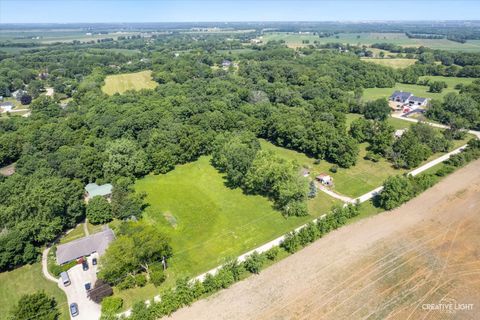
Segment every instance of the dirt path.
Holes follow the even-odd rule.
[[[48,256],[50,249],[50,247],[47,247],[42,253],[42,271],[45,278],[53,282],[57,283],[58,281],[58,279],[54,277],[49,273],[48,268]]]
[[[194,303],[191,307],[182,309],[171,316],[173,320],[192,319],[408,319],[474,319],[480,311],[480,159],[448,177],[418,197],[394,211],[377,215],[331,233],[308,247],[265,270],[259,276],[253,276],[209,298]],[[439,308],[440,304],[444,311],[430,309]]]

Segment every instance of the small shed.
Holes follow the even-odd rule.
[[[4,102],[0,103],[0,112],[8,112],[12,110],[14,108],[14,104],[11,102]]]
[[[232,63],[230,60],[223,60],[222,63],[222,67],[228,68],[229,67],[233,64]]]
[[[325,173],[322,173],[316,176],[316,180],[325,185],[329,186],[333,184],[333,178],[329,175]]]
[[[96,183],[90,183],[85,186],[86,195],[86,199],[87,201],[96,196],[100,196],[108,198],[110,198],[110,197],[112,193],[113,186],[110,184],[97,185]]]

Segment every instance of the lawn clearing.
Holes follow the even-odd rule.
[[[43,276],[40,263],[35,263],[35,264],[23,266],[12,271],[0,273],[0,318],[4,320],[23,294],[32,294],[39,290],[44,290],[47,295],[55,297],[60,311],[62,312],[60,319],[64,320],[69,319],[69,315],[67,301],[66,297],[62,290],[54,283],[45,279]]]
[[[79,239],[85,236],[84,230],[83,227],[83,223],[80,223],[71,231],[64,236],[60,238],[59,243],[62,244],[75,240]]]
[[[158,84],[152,80],[151,73],[153,73],[149,70],[139,72],[114,75],[110,75],[105,78],[105,83],[101,90],[105,93],[111,95],[115,93],[123,93],[128,90],[132,90],[151,89],[155,88]]]
[[[369,62],[385,66],[391,67],[396,69],[405,68],[411,65],[416,64],[414,63],[418,60],[415,59],[397,58],[388,59],[388,58],[383,59],[371,58],[361,58],[362,62],[363,61]]]
[[[376,188],[382,184],[386,178],[392,175],[399,174],[407,171],[400,169],[394,169],[391,163],[382,158],[376,163],[363,159],[367,152],[366,148],[369,144],[365,143],[360,144],[360,152],[355,166],[347,169],[341,168],[335,173],[328,171],[334,164],[322,159],[318,165],[314,163],[315,159],[307,157],[305,154],[276,146],[265,140],[261,140],[262,149],[272,150],[280,156],[289,159],[297,161],[300,165],[310,169],[312,178],[321,173],[326,173],[330,175],[334,178],[334,185],[333,190],[341,194],[354,198],[364,194]]]
[[[476,78],[445,77],[435,76],[425,76],[418,79],[420,80],[429,79],[433,81],[445,81],[447,84],[449,86],[440,93],[431,93],[428,86],[423,86],[415,84],[408,84],[398,83],[392,88],[366,88],[364,91],[363,99],[367,101],[382,98],[388,99],[394,91],[407,91],[412,93],[417,96],[433,99],[442,99],[447,94],[453,92],[458,93],[459,91],[454,88],[456,84],[471,84]]]
[[[222,175],[210,165],[210,157],[201,157],[198,161],[178,166],[172,171],[164,175],[150,175],[137,181],[135,187],[137,192],[146,192],[147,196],[145,200],[149,205],[144,214],[142,220],[157,227],[159,231],[168,236],[173,249],[174,255],[169,264],[167,285],[171,285],[178,276],[196,276],[221,264],[229,257],[235,257],[268,242],[321,215],[328,212],[332,205],[339,202],[320,191],[316,198],[309,201],[308,205],[311,215],[304,217],[294,217],[284,218],[281,213],[273,208],[273,203],[263,196],[255,195],[246,195],[238,188],[233,190],[226,187]],[[152,285],[124,291],[116,291],[116,295],[125,299],[125,307],[131,306],[132,302],[151,297],[158,291]],[[174,216],[176,227],[172,226]]]

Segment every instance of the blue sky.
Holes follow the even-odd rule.
[[[251,1],[237,0],[195,1],[179,0],[175,1],[161,0],[116,0],[53,0],[48,1],[0,0],[0,23],[83,22],[165,22],[196,21],[324,21],[393,20],[469,20],[480,19],[480,1],[476,0],[465,1],[429,0],[407,1],[383,0],[370,1],[354,0],[330,1],[291,1],[285,0],[277,1],[263,0]]]

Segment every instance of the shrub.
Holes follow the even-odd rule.
[[[246,270],[252,273],[257,274],[259,273],[264,261],[264,257],[257,252],[255,250],[251,255],[247,257],[244,263],[244,266]]]
[[[135,285],[139,287],[144,287],[147,283],[147,279],[145,275],[146,274],[138,274],[136,275],[135,276]]]
[[[101,303],[102,311],[102,313],[115,313],[117,312],[122,308],[123,304],[123,299],[119,297],[114,297],[110,296],[112,297],[105,297]]]
[[[274,261],[277,257],[279,253],[279,247],[275,247],[277,246],[273,247],[267,251],[265,253],[266,258],[272,261]]]
[[[292,232],[287,234],[282,242],[280,246],[284,248],[287,252],[292,253],[296,252],[299,248],[299,241],[295,231]]]
[[[435,175],[441,177],[445,176],[451,173],[455,170],[455,167],[454,167],[450,165],[445,165],[439,169],[435,172]]]
[[[154,285],[158,287],[159,286],[165,281],[166,277],[163,270],[163,267],[160,263],[159,265],[155,265],[150,268],[149,276],[150,282]]]
[[[129,289],[135,287],[135,278],[131,276],[128,276],[125,278],[117,285],[118,289],[123,290]]]
[[[338,170],[338,166],[337,165],[333,165],[330,169],[330,170],[332,173],[336,173]]]

